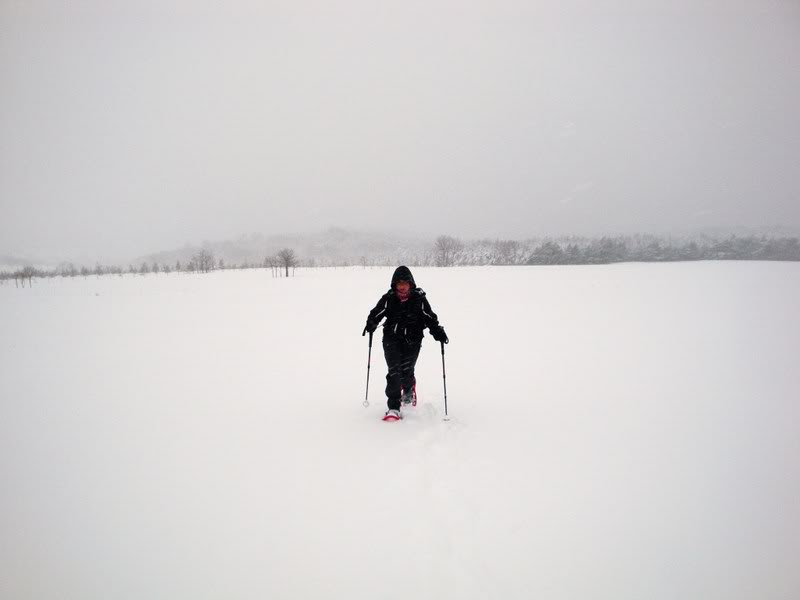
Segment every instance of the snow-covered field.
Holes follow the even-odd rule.
[[[795,599],[800,597],[800,263],[723,263],[719,262],[575,267],[419,269],[413,271],[451,337],[446,356],[450,421],[444,421],[440,346],[427,336],[418,365],[420,405],[400,423],[382,423],[385,367],[378,334],[373,349],[369,408],[363,407],[368,340],[360,335],[367,312],[386,288],[393,268],[297,270],[297,277],[274,279],[265,271],[38,280],[30,290],[0,285],[0,598],[129,600],[227,598],[470,599]]]

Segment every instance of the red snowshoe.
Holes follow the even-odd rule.
[[[386,411],[386,413],[382,420],[387,422],[392,421],[398,421],[402,419],[402,415],[400,411],[401,410],[391,409]]]

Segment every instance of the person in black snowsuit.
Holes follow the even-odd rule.
[[[386,391],[388,411],[387,417],[401,418],[399,412],[402,400],[410,399],[416,383],[414,369],[420,351],[424,328],[428,327],[432,336],[438,342],[449,343],[448,338],[436,315],[431,308],[424,291],[417,287],[410,270],[405,266],[400,266],[395,271],[392,277],[390,290],[382,296],[368,316],[362,336],[375,331],[383,318],[387,319],[383,326],[383,347],[388,369]]]

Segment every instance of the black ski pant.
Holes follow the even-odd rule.
[[[388,336],[384,335],[383,340],[384,353],[388,369],[386,391],[388,409],[400,409],[401,403],[401,389],[410,392],[416,382],[414,369],[421,347],[421,340],[409,344],[403,337]]]

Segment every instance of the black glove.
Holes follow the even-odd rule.
[[[366,325],[362,333],[362,337],[367,333],[372,333],[376,330],[378,326],[378,322],[373,319],[367,318]]]
[[[430,328],[430,332],[432,336],[436,341],[441,342],[446,344],[450,342],[443,327],[438,326],[436,327]]]

